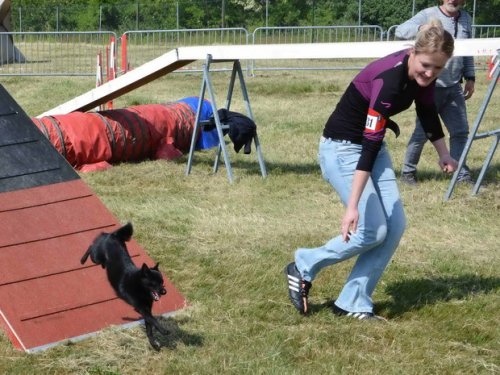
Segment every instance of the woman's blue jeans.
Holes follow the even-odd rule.
[[[377,157],[370,177],[363,192],[358,205],[359,217],[357,231],[351,235],[350,241],[344,242],[340,234],[318,248],[299,248],[295,254],[296,265],[303,278],[308,281],[312,281],[323,267],[335,264],[355,256],[359,256],[335,304],[346,311],[355,312],[373,312],[372,294],[396,249],[403,234],[406,224],[404,211],[396,181],[391,159],[385,144],[384,144]],[[319,161],[323,177],[334,187],[345,207],[351,193],[353,177],[361,151],[362,146],[345,141],[336,141],[322,137],[319,147]],[[340,220],[333,223],[333,230],[340,232]]]

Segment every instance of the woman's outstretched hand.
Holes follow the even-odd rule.
[[[451,173],[455,171],[457,169],[458,165],[457,161],[454,159],[448,154],[440,158],[438,162],[440,167],[443,172],[447,173]]]
[[[357,208],[349,208],[348,206],[345,213],[341,223],[341,232],[342,238],[344,242],[349,242],[351,233],[356,233],[359,217],[359,213]]]

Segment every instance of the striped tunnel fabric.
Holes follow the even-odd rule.
[[[195,112],[192,106],[180,101],[173,103],[138,105],[120,109],[84,113],[80,112],[74,112],[67,114],[46,116],[39,118],[32,118],[34,123],[74,168],[81,171],[88,171],[105,169],[116,163],[149,159],[174,159],[189,151],[195,119]]]

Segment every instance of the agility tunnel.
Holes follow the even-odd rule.
[[[31,119],[35,124],[63,157],[76,169],[83,172],[107,169],[113,164],[131,161],[140,161],[146,159],[162,159],[171,160],[181,156],[189,151],[194,127],[196,110],[200,99],[196,97],[188,97],[172,103],[139,105],[126,108],[93,112],[75,112],[59,115],[50,115]],[[197,149],[209,148],[218,145],[217,134],[213,131],[202,131],[198,137]],[[205,99],[202,104],[201,121],[208,120],[212,113],[211,105]]]
[[[140,316],[129,305],[117,298],[100,266],[91,264],[81,265],[80,258],[97,235],[102,232],[111,232],[121,224],[82,180],[77,173],[39,130],[4,88],[0,85],[0,176],[0,225],[2,229],[0,236],[0,325],[15,347],[26,352],[35,352],[59,344],[84,338],[112,325],[125,326],[140,324]],[[169,315],[186,306],[185,299],[168,279],[164,277],[168,294],[153,304],[154,315]],[[147,263],[150,267],[155,263],[133,239],[127,246],[135,264]],[[163,265],[162,271],[168,273],[168,267]]]

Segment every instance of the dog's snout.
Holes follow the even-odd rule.
[[[161,295],[165,295],[167,292],[165,288],[162,288],[160,291],[160,293]]]

